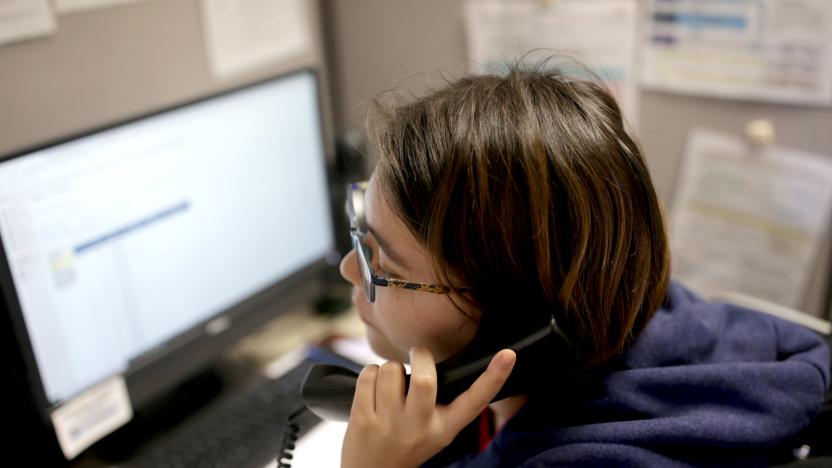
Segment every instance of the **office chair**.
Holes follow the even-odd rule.
[[[832,466],[832,388],[827,392],[819,412],[809,425],[790,441],[771,450],[768,464],[773,467],[786,468],[803,468],[826,467]],[[708,299],[718,302],[722,302],[758,310],[801,325],[811,329],[825,338],[831,350],[832,348],[832,323],[826,320],[812,316],[800,311],[764,300],[737,293],[725,292],[712,295]]]

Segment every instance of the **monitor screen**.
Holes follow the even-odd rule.
[[[9,307],[20,311],[48,405],[57,405],[111,376],[126,373],[136,362],[163,357],[188,332],[325,258],[334,245],[315,73],[303,71],[195,102],[0,161],[0,237],[17,303]]]

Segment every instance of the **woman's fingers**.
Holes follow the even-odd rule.
[[[376,382],[376,410],[378,414],[389,415],[399,414],[404,406],[405,397],[404,394],[404,369],[401,363],[393,361],[389,361],[380,366],[378,378]]]
[[[453,431],[455,435],[479,415],[498,393],[511,373],[516,359],[515,351],[508,349],[504,349],[497,353],[484,373],[478,377],[468,390],[461,394],[449,405],[442,409],[442,418],[448,430]]]
[[[456,434],[480,414],[501,389],[510,374],[516,359],[515,352],[506,348],[495,355],[485,372],[477,378],[470,388],[460,395],[448,406],[436,407],[437,387],[436,363],[428,348],[416,347],[411,352],[411,375],[407,396],[404,392],[404,370],[402,364],[395,362],[388,362],[381,366],[367,366],[360,374],[357,382],[351,418],[356,414],[377,416],[397,419],[403,412],[411,418],[423,421],[431,419],[437,411],[442,420],[444,429],[450,433]]]
[[[379,368],[377,365],[369,365],[362,370],[357,380],[356,386],[350,418],[352,419],[354,414],[370,415],[375,413],[376,409],[375,405],[376,395],[376,384]]]
[[[435,361],[431,353],[427,348],[421,347],[416,347],[411,350],[410,364],[411,366],[411,373],[406,404],[406,411],[416,417],[422,419],[426,419],[432,415],[435,410],[437,393],[437,377]]]

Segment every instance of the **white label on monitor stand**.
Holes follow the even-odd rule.
[[[51,418],[59,443],[64,454],[67,459],[72,459],[92,444],[126,423],[132,418],[133,414],[125,382],[122,376],[116,376],[86,391],[51,412]]]

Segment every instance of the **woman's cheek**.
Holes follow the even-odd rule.
[[[414,324],[408,318],[412,316],[411,311],[403,310],[403,304],[397,294],[386,294],[382,297],[377,297],[374,317],[379,330],[387,337],[390,342],[398,348],[402,348],[411,345],[407,331],[414,331]]]
[[[430,298],[432,304],[427,305],[429,312],[425,313],[423,319],[419,322],[425,324],[424,329],[429,331],[426,344],[433,351],[434,357],[438,360],[443,360],[460,351],[473,337],[477,328],[476,324],[461,311],[445,296],[435,296]]]
[[[423,294],[407,291],[385,291],[386,294],[377,296],[374,311],[374,316],[378,330],[395,350],[405,356],[412,346],[424,346],[430,349],[436,359],[444,359],[457,352],[468,342],[477,328],[444,296]],[[411,295],[402,297],[407,293]]]

